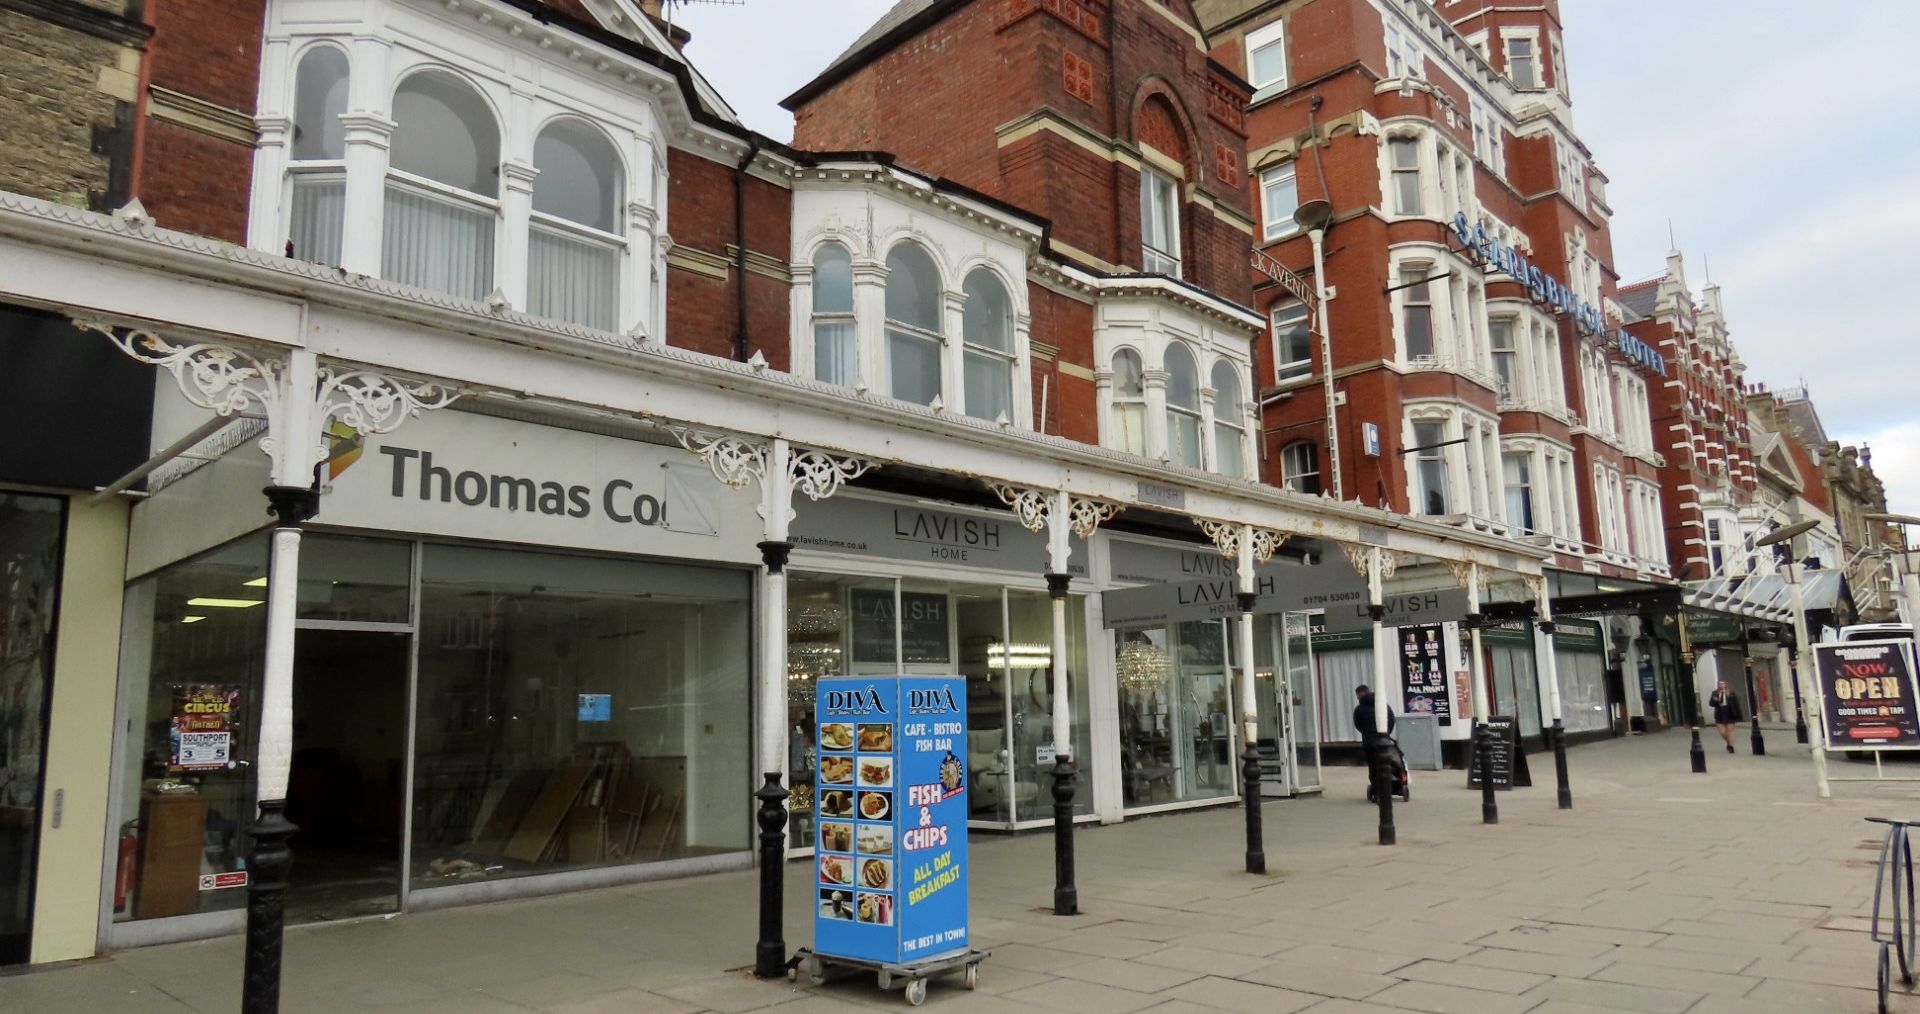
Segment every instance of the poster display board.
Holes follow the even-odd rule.
[[[966,950],[969,944],[965,685],[958,676],[846,676],[822,678],[818,683],[815,720],[819,755],[815,784],[816,872],[815,951],[824,957],[897,964],[923,962]]]
[[[1491,776],[1495,790],[1507,790],[1516,786],[1530,787],[1532,783],[1524,752],[1519,745],[1517,721],[1511,716],[1489,716],[1486,724],[1490,734]],[[1468,766],[1468,787],[1477,789],[1483,786],[1478,749],[1478,737],[1469,739]]]
[[[1913,640],[1904,639],[1820,644],[1814,647],[1823,732],[1827,750],[1920,749],[1920,715],[1916,715],[1916,690]]]
[[[191,684],[175,687],[173,713],[169,738],[169,770],[174,772],[220,770],[233,766],[235,760],[233,750],[240,719],[239,709],[242,691],[238,685]]]
[[[1398,628],[1396,632],[1399,640],[1404,694],[1403,708],[1406,715],[1433,715],[1441,726],[1451,726],[1451,709],[1452,699],[1447,676],[1442,627],[1437,624]]]

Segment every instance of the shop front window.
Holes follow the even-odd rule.
[[[125,753],[118,882],[132,886],[113,897],[115,920],[161,918],[244,908],[245,890],[200,890],[200,876],[243,872],[255,807],[254,772],[260,683],[264,653],[267,546],[265,537],[249,537],[135,583],[128,589],[126,663],[145,668],[145,680],[131,688],[128,718],[132,732]]]
[[[1121,718],[1121,765],[1124,803],[1134,807],[1231,796],[1235,791],[1238,761],[1227,638],[1222,621],[1194,621],[1163,628],[1120,630],[1116,658]]]
[[[628,864],[742,851],[750,842],[750,580],[746,573],[715,568],[452,546],[427,546],[421,581],[412,869],[415,889],[579,868]]]
[[[805,848],[811,844],[811,788],[818,755],[810,724],[817,680],[832,675],[958,674],[966,678],[968,723],[966,758],[970,770],[969,815],[972,821],[1002,825],[1044,818],[1051,814],[1052,702],[1051,601],[1043,591],[1007,590],[995,585],[939,583],[792,573],[788,582],[788,699],[789,709],[790,847]],[[1070,597],[1068,613],[1073,744],[1081,770],[1076,812],[1091,812],[1091,792],[1086,761],[1089,743],[1083,597]]]
[[[38,829],[42,802],[48,696],[52,686],[54,627],[61,556],[63,503],[59,498],[0,493],[0,720],[0,966],[28,961]]]

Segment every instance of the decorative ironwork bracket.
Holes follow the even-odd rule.
[[[1016,515],[1021,524],[1030,531],[1037,533],[1046,529],[1051,511],[1051,495],[1044,490],[1022,489],[1005,484],[989,481],[987,485]]]
[[[1123,509],[1122,505],[1100,500],[1071,497],[1069,506],[1072,532],[1083,539],[1089,539],[1098,527],[1115,517]]]

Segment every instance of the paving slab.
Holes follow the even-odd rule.
[[[1559,1000],[1621,1010],[1659,1014],[1681,1014],[1702,998],[1701,991],[1685,992],[1583,979],[1560,978],[1551,980],[1525,995],[1534,1001]]]
[[[1327,997],[1356,1000],[1371,996],[1401,981],[1393,977],[1299,961],[1280,960],[1240,976],[1244,980]]]
[[[1496,969],[1487,967],[1430,960],[1425,960],[1394,970],[1393,976],[1401,979],[1511,994],[1523,993],[1547,981],[1549,977],[1535,973]]]
[[[1287,1014],[1308,1008],[1320,1002],[1322,997],[1261,984],[1214,976],[1208,976],[1185,983],[1164,992],[1162,996],[1186,1001],[1210,1008],[1242,1014]]]
[[[1539,998],[1496,993],[1473,989],[1419,982],[1403,982],[1368,998],[1368,1002],[1390,1007],[1429,1012],[1433,1014],[1523,1014],[1539,1004]]]

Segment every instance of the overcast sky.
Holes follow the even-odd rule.
[[[1920,31],[1920,0],[1840,0],[1820,5],[1815,19],[1804,2],[1781,0],[1562,0],[1577,128],[1610,178],[1616,268],[1627,283],[1662,271],[1671,229],[1697,294],[1710,267],[1749,379],[1779,389],[1808,385],[1830,437],[1873,446],[1876,472],[1888,484],[1893,511],[1920,514],[1920,317],[1895,298],[1919,290],[1904,238],[1920,234],[1920,93],[1912,81]],[[894,0],[748,0],[741,6],[676,4],[676,18],[694,33],[689,55],[751,127],[775,138],[790,139],[793,122],[777,101],[812,78]]]

